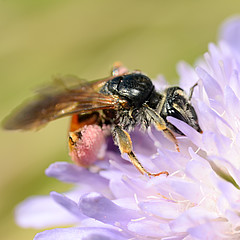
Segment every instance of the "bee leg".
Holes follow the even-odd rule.
[[[157,173],[151,173],[146,170],[139,161],[133,151],[132,146],[132,142],[129,134],[119,126],[115,126],[115,127],[113,130],[113,135],[115,142],[118,146],[120,150],[121,154],[126,153],[134,166],[143,174],[145,174],[145,173],[149,176],[158,176],[162,174],[164,174],[168,175],[170,174],[166,171],[164,171]]]
[[[98,160],[103,158],[105,151],[105,143],[104,145],[106,134],[102,128],[96,124],[91,124],[93,125],[86,125],[83,127],[73,132],[69,132],[69,142],[68,140],[69,148],[69,154],[72,160],[78,165],[84,167],[88,167],[92,165]]]
[[[175,145],[176,150],[179,152],[180,152],[180,151],[177,139],[176,138],[172,132],[172,131],[167,128],[163,130],[162,130],[164,134],[164,136],[174,143]]]
[[[188,100],[191,101],[194,89],[198,84],[199,83],[195,83],[190,89]]]
[[[151,118],[154,122],[156,129],[160,131],[163,131],[165,137],[167,138],[174,143],[177,151],[180,152],[178,142],[176,138],[171,130],[167,128],[165,120],[153,109],[151,108],[146,104],[144,104],[146,114],[151,117]]]

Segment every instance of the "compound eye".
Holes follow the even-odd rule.
[[[175,89],[177,90],[173,91],[172,96],[168,98],[167,107],[167,111],[168,115],[188,123],[187,118],[188,120],[188,113],[187,113],[190,106],[189,102],[184,93],[183,90],[179,89]]]
[[[181,110],[178,108],[180,108],[177,104],[176,107],[171,107],[168,111],[168,116],[171,116],[185,122],[187,122],[186,118],[183,116],[184,115],[180,113],[185,110],[182,109],[182,111],[178,111]]]

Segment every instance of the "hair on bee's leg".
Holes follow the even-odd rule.
[[[180,152],[180,151],[177,139],[176,138],[172,132],[172,131],[167,128],[163,130],[162,130],[164,134],[164,136],[175,144],[175,147],[178,152]]]
[[[180,152],[178,142],[176,138],[170,129],[167,128],[165,120],[153,109],[151,108],[146,104],[142,105],[145,107],[145,111],[151,118],[154,122],[156,129],[160,131],[163,131],[165,137],[167,138],[174,143],[177,151]]]
[[[190,88],[188,100],[191,101],[194,90],[194,89],[198,84],[198,82],[196,83]]]
[[[113,135],[115,143],[117,144],[120,150],[121,154],[126,153],[134,166],[143,174],[145,174],[145,173],[149,176],[158,176],[162,174],[164,174],[168,175],[170,174],[166,171],[164,171],[157,173],[151,173],[146,170],[139,161],[133,151],[132,146],[132,142],[129,134],[119,126],[115,126],[113,130]]]

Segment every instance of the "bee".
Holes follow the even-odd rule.
[[[150,176],[157,176],[163,174],[169,175],[167,171],[152,173],[145,169],[139,161],[134,153],[131,139],[129,134],[137,126],[144,130],[153,125],[175,144],[177,152],[179,149],[178,142],[174,133],[185,135],[168,121],[166,117],[171,116],[185,122],[197,131],[202,132],[198,122],[197,115],[190,101],[195,84],[191,89],[189,98],[180,87],[168,87],[162,92],[157,92],[150,78],[138,71],[129,72],[126,68],[121,65],[117,64],[113,69],[110,77],[89,82],[81,82],[73,87],[64,87],[60,90],[54,87],[53,90],[44,91],[40,92],[36,98],[11,114],[3,124],[4,128],[10,130],[21,130],[37,129],[51,121],[67,116],[72,116],[68,140],[70,155],[73,161],[81,166],[87,167],[93,163],[97,158],[104,154],[104,142],[107,136],[112,135],[114,142],[119,148],[121,154],[126,153],[134,166],[138,169],[140,173]]]

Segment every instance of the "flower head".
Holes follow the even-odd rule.
[[[98,171],[92,172],[78,166],[64,162],[58,162],[53,164],[46,170],[46,174],[65,182],[75,183],[75,188],[71,191],[62,195],[53,191],[49,197],[36,197],[28,199],[17,207],[16,214],[17,223],[24,227],[34,227],[39,228],[60,225],[75,225],[75,228],[59,228],[45,231],[36,235],[35,239],[184,239],[240,239],[240,231],[240,121],[240,21],[238,17],[225,23],[220,31],[220,40],[218,46],[210,43],[209,50],[197,64],[195,69],[185,63],[181,63],[177,66],[180,77],[180,86],[187,91],[196,83],[198,84],[193,93],[192,103],[197,113],[203,133],[201,134],[185,123],[171,117],[166,119],[184,133],[185,137],[178,137],[180,152],[176,152],[173,145],[159,132],[154,129],[148,129],[148,134],[136,131],[131,134],[133,140],[135,152],[143,165],[153,172],[167,170],[171,175],[150,178],[141,174],[127,161],[123,160],[117,152],[110,148],[106,151],[105,160],[98,163]]]

